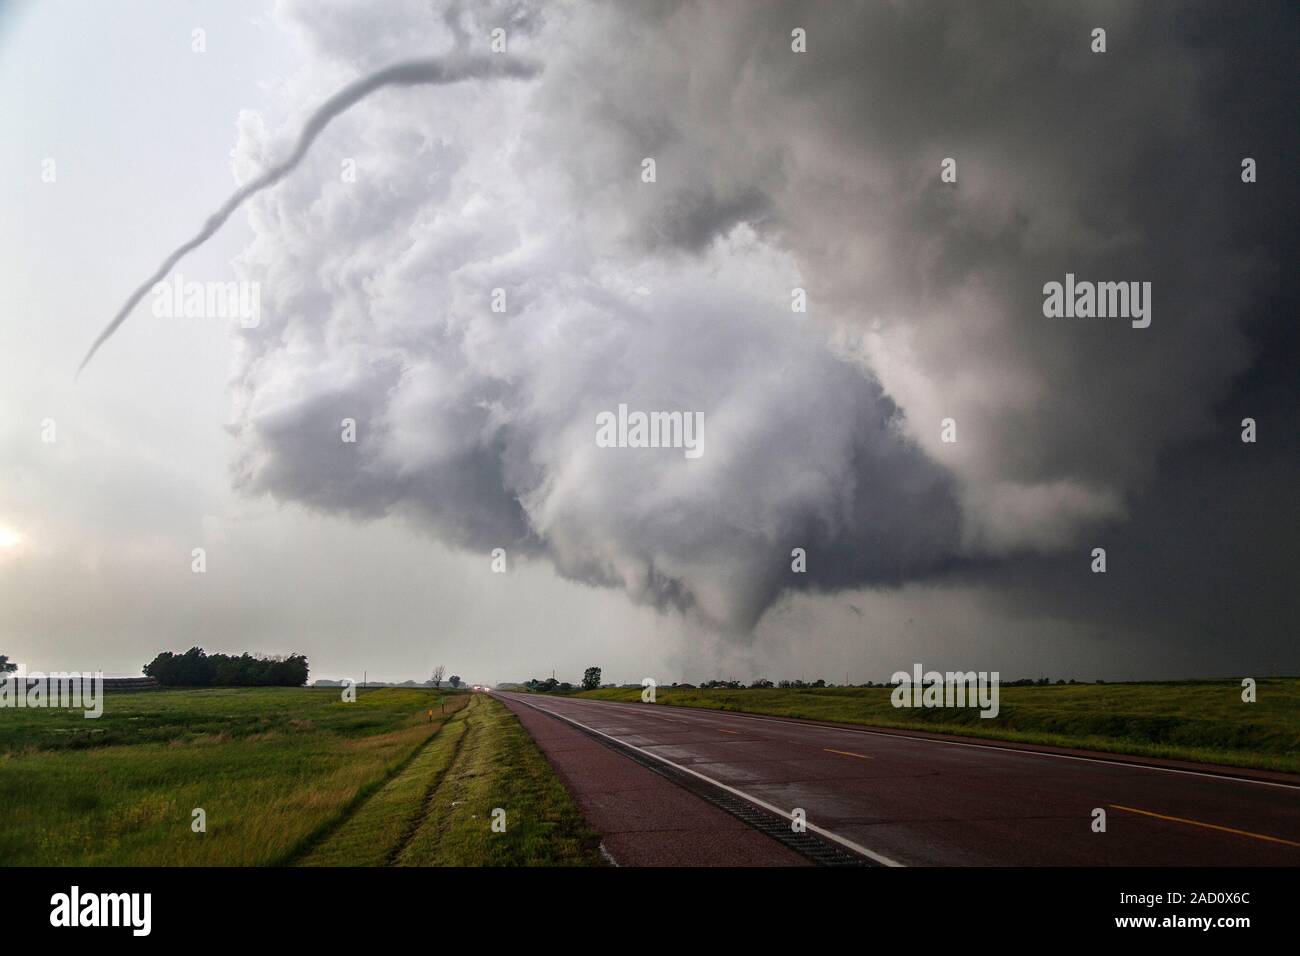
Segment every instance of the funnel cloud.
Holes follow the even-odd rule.
[[[251,197],[277,183],[297,167],[315,140],[333,119],[373,93],[383,88],[423,85],[441,85],[479,78],[526,78],[536,75],[537,67],[520,59],[498,55],[457,55],[394,64],[353,82],[326,101],[308,118],[299,135],[294,149],[286,159],[240,187],[225,203],[208,218],[197,235],[171,252],[153,274],[135,290],[92,344],[77,370],[78,376],[100,348],[122,324],[134,308],[155,284],[165,278],[186,254],[202,245]]]

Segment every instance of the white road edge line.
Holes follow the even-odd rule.
[[[674,768],[691,775],[786,819],[793,821],[793,814],[737,789],[651,752],[584,724],[567,716],[516,697],[510,697],[515,701],[584,729]],[[867,858],[888,867],[904,867],[905,865],[866,848],[850,840],[805,820],[806,828]]]
[[[795,720],[703,708],[676,707],[676,705],[662,704],[680,711],[696,710],[702,714],[717,714],[743,719],[819,728],[832,731],[910,740],[943,745],[1002,751],[1027,755],[1097,763],[1140,770],[1196,776],[1222,782],[1250,784],[1300,790],[1300,785],[1220,774],[1157,766],[1101,757],[1086,757],[987,744],[956,741],[915,736],[902,732],[895,733],[829,725],[811,720]],[[620,709],[636,709],[639,705],[615,701],[580,699],[580,702],[595,705],[608,705]]]

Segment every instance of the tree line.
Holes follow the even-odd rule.
[[[217,653],[208,655],[202,648],[193,647],[184,653],[162,652],[143,668],[143,673],[164,686],[197,687],[214,686],[302,686],[307,682],[309,670],[307,656],[299,654],[284,656],[256,657],[246,652],[238,656]]]

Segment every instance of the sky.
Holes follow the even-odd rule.
[[[122,2],[51,1],[0,6],[0,308],[0,651],[31,668],[133,674],[161,649],[308,654],[314,678],[423,679],[438,663],[469,681],[493,683],[602,667],[606,681],[795,678],[861,682],[924,666],[1094,680],[1295,674],[1297,495],[1294,113],[1299,12],[1285,4],[692,3],[567,3]],[[285,178],[253,196],[169,273],[203,283],[243,282],[258,290],[258,323],[159,314],[148,294],[77,377],[78,362],[131,294],[237,190],[289,157],[314,111],[349,83],[410,59],[436,63],[452,82],[377,89],[332,119]],[[596,416],[619,408],[702,415],[704,449],[599,447]],[[1150,283],[1150,322],[1044,315],[1044,285],[1080,281]],[[517,75],[456,78],[467,63],[505,63]]]

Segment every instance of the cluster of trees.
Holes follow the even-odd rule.
[[[1057,685],[1072,685],[1080,683],[1087,683],[1077,681],[1073,678],[1069,680],[1059,679],[1053,682],[1047,676],[1036,679],[1001,680],[999,683],[1003,686],[1046,686],[1054,684]],[[1098,680],[1094,682],[1100,684],[1104,684],[1105,680]]]
[[[575,689],[592,690],[600,687],[602,671],[600,667],[588,667],[585,671],[580,685],[576,689],[571,682],[561,682],[554,677],[543,679],[532,678],[522,684],[524,688],[530,691],[540,693],[572,693]]]
[[[782,680],[778,684],[766,678],[759,678],[747,686],[738,680],[711,680],[698,685],[704,689],[734,689],[779,687],[784,688],[823,688],[827,686],[826,681],[821,679],[811,682],[800,680]],[[576,689],[570,682],[561,682],[552,677],[545,679],[532,678],[521,685],[531,691],[541,693],[570,693]],[[601,667],[587,667],[584,673],[580,686],[581,690],[593,690],[601,687],[602,671]],[[694,689],[696,685],[674,682],[671,687],[685,689]],[[641,685],[623,685],[629,687],[636,687]]]
[[[573,685],[569,682],[560,682],[553,677],[542,680],[531,678],[522,685],[530,691],[544,693],[556,692],[565,693],[573,692]]]
[[[190,687],[217,686],[302,686],[307,682],[309,669],[306,655],[256,657],[246,652],[238,656],[222,654],[207,654],[202,648],[193,647],[182,654],[162,652],[143,668],[144,674],[157,680],[160,685]]]
[[[4,674],[12,672],[17,669],[17,664],[10,662],[8,656],[0,654],[0,674]]]

